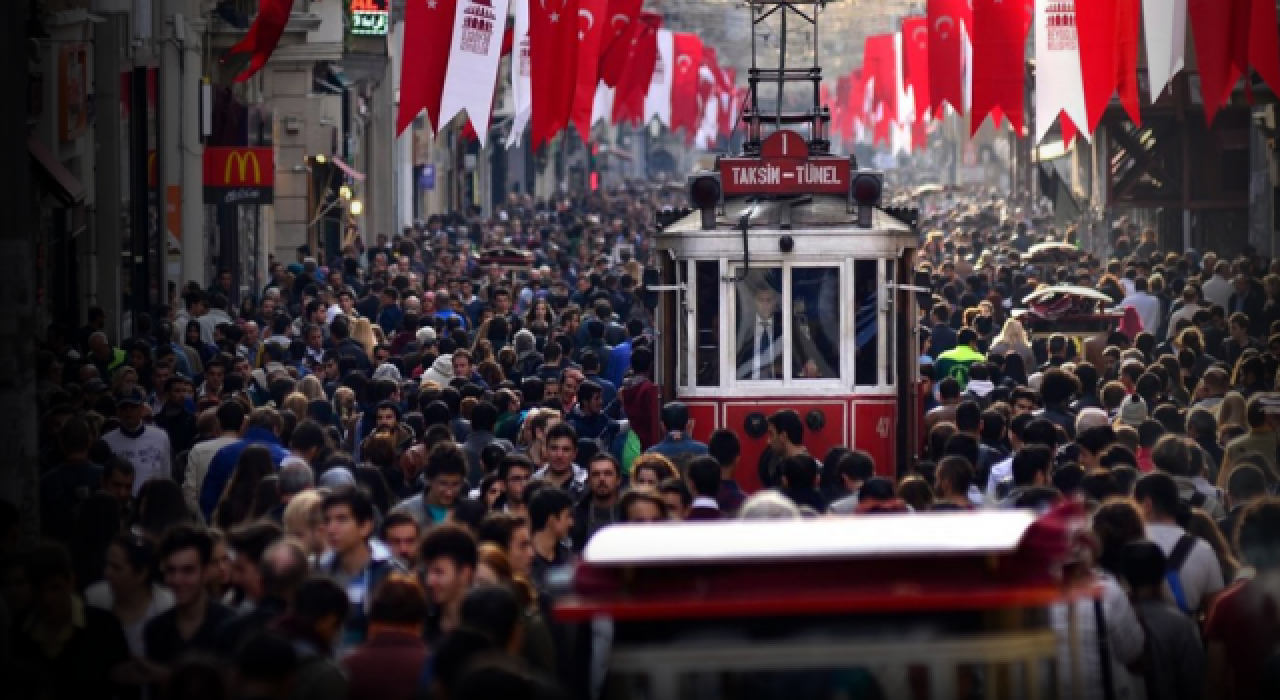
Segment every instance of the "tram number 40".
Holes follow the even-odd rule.
[[[883,439],[887,439],[890,434],[890,418],[887,416],[883,416],[878,419],[875,429],[876,434]]]

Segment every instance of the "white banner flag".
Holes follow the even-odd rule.
[[[482,148],[486,141],[507,16],[508,0],[459,0],[455,14],[450,57],[444,85],[439,124],[446,123],[465,109]]]
[[[1071,121],[1081,135],[1089,140],[1087,115],[1083,91],[1081,61],[1074,0],[1036,0],[1034,15],[1035,51],[1036,65],[1035,143],[1039,144],[1061,112]]]
[[[657,32],[657,59],[649,91],[646,96],[644,118],[646,124],[656,117],[664,126],[670,127],[672,82],[674,71],[674,45],[673,34],[670,30],[662,29]]]
[[[1187,25],[1187,0],[1143,0],[1143,20],[1151,101],[1156,101],[1168,85],[1174,75],[1184,68]]]
[[[514,6],[515,20],[513,42],[513,54],[510,61],[513,108],[512,125],[504,145],[509,149],[519,144],[531,118],[532,110],[532,95],[529,53],[529,0],[513,0]]]

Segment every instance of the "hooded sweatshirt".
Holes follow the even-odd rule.
[[[660,403],[657,386],[646,377],[641,375],[633,375],[625,380],[618,395],[631,429],[640,441],[641,450],[646,451],[663,440],[665,434],[660,419]]]
[[[453,378],[452,354],[445,354],[437,357],[432,366],[423,375],[423,380],[436,382],[442,387],[447,387]]]

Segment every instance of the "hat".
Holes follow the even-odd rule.
[[[437,339],[437,337],[435,329],[430,327],[420,327],[415,334],[416,341],[421,345],[426,345],[434,343]]]
[[[398,382],[402,379],[399,369],[394,365],[390,363],[381,363],[374,372],[373,379],[378,380],[385,380],[389,379]]]
[[[125,405],[140,405],[146,402],[146,393],[140,388],[135,386],[133,388],[119,392],[116,398],[117,406],[121,407]]]
[[[423,374],[423,381],[432,381],[443,387],[449,385],[453,377],[452,354],[444,354],[437,357],[431,368]]]
[[[1119,408],[1118,417],[1120,422],[1130,426],[1136,427],[1148,418],[1148,411],[1145,403],[1138,395],[1132,395],[1124,399]]]
[[[85,382],[83,388],[87,392],[100,392],[108,390],[108,385],[101,379],[97,377],[93,377]]]
[[[352,487],[356,485],[356,481],[353,474],[347,467],[340,466],[336,466],[329,469],[322,474],[319,479],[318,486],[332,490],[347,487]]]

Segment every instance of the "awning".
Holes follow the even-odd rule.
[[[32,161],[32,167],[48,189],[64,206],[73,206],[82,202],[86,196],[86,188],[49,150],[33,133],[28,140],[29,151]]]
[[[358,182],[362,182],[365,180],[366,176],[352,167],[336,156],[331,157],[331,161],[348,177]]]

